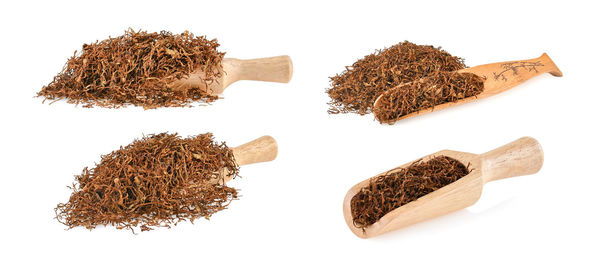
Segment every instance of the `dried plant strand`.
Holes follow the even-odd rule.
[[[357,113],[363,115],[371,112],[373,104],[377,97],[387,90],[400,84],[413,81],[429,75],[434,72],[441,71],[455,71],[466,67],[462,58],[453,56],[440,48],[436,48],[432,46],[418,45],[406,41],[366,56],[357,61],[340,74],[331,77],[331,88],[325,90],[331,99],[329,113]]]
[[[457,160],[446,156],[438,156],[426,161],[419,160],[406,167],[392,170],[385,174],[372,178],[367,186],[362,188],[351,200],[351,212],[355,226],[363,229],[376,222],[386,214],[397,208],[416,200],[421,197],[454,182],[470,173],[469,165],[466,166]]]
[[[422,79],[397,87],[382,94],[374,108],[374,114],[376,119],[382,123],[390,123],[408,114],[421,110],[432,108],[437,105],[450,102],[455,102],[462,99],[478,95],[484,91],[484,78],[471,73],[445,72],[440,71]]]
[[[154,227],[169,227],[187,219],[192,222],[199,217],[209,218],[212,214],[226,208],[232,200],[238,197],[237,190],[215,180],[220,172],[227,172],[228,176],[238,177],[238,166],[235,161],[231,150],[223,143],[216,143],[210,133],[184,138],[174,134],[163,133],[145,137],[102,157],[101,162],[91,169],[84,168],[82,174],[75,177],[76,182],[71,187],[73,192],[68,202],[59,204],[55,209],[58,221],[71,228],[81,226],[92,229],[99,225],[112,225],[120,229],[129,229],[133,231],[138,226],[143,231],[150,230]]]
[[[91,107],[95,106],[113,108],[119,108],[130,104],[143,107],[147,109],[152,108],[174,106],[188,106],[193,102],[211,102],[218,99],[196,88],[175,91],[169,88],[170,84],[191,74],[194,70],[199,69],[206,73],[205,81],[210,82],[220,77],[222,68],[221,63],[224,53],[217,51],[218,43],[215,39],[209,40],[203,36],[197,37],[187,31],[178,35],[165,31],[158,33],[150,33],[129,29],[121,36],[89,44],[84,44],[82,50],[69,59],[61,72],[55,77],[51,83],[44,87],[37,93],[38,97],[42,96],[48,100],[55,100],[66,99],[68,103],[81,104],[85,107]]]

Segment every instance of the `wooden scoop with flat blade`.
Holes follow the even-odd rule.
[[[361,182],[350,189],[344,199],[343,210],[346,223],[353,233],[362,238],[368,238],[436,217],[465,208],[473,204],[479,199],[484,183],[505,178],[532,174],[536,173],[541,169],[543,162],[543,152],[539,143],[531,137],[524,137],[484,154],[475,154],[448,150],[444,150],[424,157],[423,162],[438,156],[447,156],[457,160],[473,169],[469,174],[450,184],[387,213],[375,223],[364,228],[356,227],[353,222],[353,217],[351,213],[351,200],[361,189],[369,184],[370,179]],[[391,170],[380,175],[391,173],[411,165],[414,161]]]
[[[270,136],[264,136],[245,144],[232,148],[233,155],[236,162],[239,166],[263,162],[273,161],[276,157],[278,152],[278,146],[274,138]],[[234,177],[227,172],[229,171],[225,169],[220,172],[209,183],[214,184],[220,183],[223,184],[231,180]]]
[[[483,92],[475,96],[466,98],[453,102],[448,102],[414,112],[390,120],[380,121],[390,124],[400,120],[428,113],[480,99],[508,90],[536,76],[547,72],[556,77],[561,77],[562,73],[559,69],[546,53],[545,53],[538,58],[518,61],[503,62],[481,65],[456,71],[462,73],[472,73],[485,79]],[[381,100],[391,93],[395,88],[402,87],[407,84],[402,84],[388,90],[378,97],[374,103],[373,109],[373,113],[377,115],[382,109],[378,109],[382,104]]]
[[[194,88],[198,88],[211,95],[219,95],[230,85],[235,82],[241,80],[250,80],[274,82],[286,83],[290,81],[293,73],[293,68],[291,60],[289,56],[277,56],[277,57],[243,60],[239,59],[227,58],[223,59],[222,66],[221,77],[211,81],[207,84],[204,80],[205,74],[201,69],[195,71],[187,77],[180,80],[176,81],[170,85],[171,88],[179,91]]]

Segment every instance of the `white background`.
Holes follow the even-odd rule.
[[[570,1],[551,2],[505,1],[462,3],[447,1],[433,3],[389,1],[332,2],[238,1],[155,1],[33,2],[0,3],[2,93],[0,97],[2,128],[0,198],[0,258],[43,256],[47,258],[180,258],[235,257],[239,258],[312,257],[397,258],[432,257],[497,258],[598,257],[600,177],[599,167],[598,84],[598,8],[584,2]],[[67,230],[53,218],[55,205],[68,200],[73,176],[100,160],[100,156],[147,134],[172,131],[185,136],[213,131],[217,139],[233,147],[268,133],[279,141],[279,157],[273,162],[242,167],[241,178],[230,183],[241,190],[242,198],[210,219],[133,235],[130,231],[101,227],[91,231],[81,228]],[[227,57],[244,58],[290,55],[294,63],[294,79],[288,84],[241,81],[226,89],[223,98],[209,107],[144,109],[131,107],[125,109],[81,108],[62,101],[49,105],[33,95],[51,81],[71,55],[84,44],[121,34],[129,27],[151,31],[168,30],[177,33],[186,30],[218,40]],[[333,76],[364,55],[405,40],[442,47],[454,55],[464,57],[469,66],[494,62],[534,58],[546,51],[565,74],[560,79],[545,74],[491,98],[399,122],[393,126],[380,125],[371,115],[327,115],[329,76]],[[347,190],[359,181],[414,159],[444,149],[482,153],[525,135],[537,138],[545,150],[545,163],[539,174],[488,183],[479,202],[469,208],[372,239],[362,240],[351,234],[342,217],[342,201]]]

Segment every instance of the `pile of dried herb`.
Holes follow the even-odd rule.
[[[331,99],[329,113],[347,113],[351,112],[363,115],[370,112],[377,97],[387,90],[395,86],[422,78],[438,71],[455,71],[466,67],[462,58],[453,56],[438,47],[418,45],[406,41],[366,56],[357,61],[340,74],[330,78],[332,87],[326,91]]]
[[[200,217],[208,218],[214,213],[226,208],[232,200],[237,198],[237,191],[216,180],[220,171],[234,177],[238,175],[238,167],[234,159],[232,151],[223,143],[216,143],[210,133],[184,138],[174,134],[162,133],[145,137],[102,157],[101,162],[92,169],[84,168],[82,174],[75,177],[76,181],[71,188],[73,192],[68,202],[58,205],[55,210],[59,221],[70,228],[81,226],[92,229],[99,225],[113,225],[120,229],[126,228],[133,231],[138,225],[142,231],[150,230],[154,227],[169,227],[181,221],[188,220],[193,221]]]
[[[450,102],[454,102],[466,98],[478,95],[484,91],[484,78],[471,73],[445,72],[437,72],[420,80],[411,82],[401,87],[397,87],[382,94],[373,110],[376,119],[382,123],[387,122],[392,122],[410,113],[425,109],[432,108],[437,105]]]
[[[353,218],[353,222],[356,227],[365,228],[379,220],[383,216],[391,211],[445,186],[453,182],[470,173],[469,168],[457,160],[446,156],[438,156],[425,162],[421,160],[415,162],[407,167],[393,170],[388,173],[381,175],[370,180],[369,185],[361,189],[351,200],[351,213]]]
[[[82,104],[86,107],[96,106],[114,108],[122,107],[130,104],[147,108],[152,108],[172,106],[186,106],[193,102],[212,102],[218,98],[211,96],[198,89],[190,89],[178,91],[171,90],[168,86],[173,82],[188,75],[196,69],[200,69],[206,73],[205,81],[210,82],[221,76],[221,63],[224,53],[217,51],[219,45],[215,39],[209,40],[203,36],[197,37],[187,31],[178,35],[163,31],[159,33],[136,32],[130,29],[121,36],[89,44],[84,44],[82,50],[69,59],[61,72],[55,77],[51,83],[43,87],[37,95],[49,100],[55,100],[66,99],[69,103]]]

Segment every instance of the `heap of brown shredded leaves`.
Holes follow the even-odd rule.
[[[232,200],[237,198],[237,190],[215,180],[220,171],[234,177],[238,175],[238,167],[234,159],[232,151],[223,143],[216,143],[210,133],[190,137],[183,139],[176,134],[162,133],[145,137],[102,157],[101,162],[92,169],[85,168],[82,174],[75,177],[76,181],[71,188],[73,192],[68,202],[58,205],[55,210],[58,220],[70,228],[81,226],[92,229],[99,225],[113,225],[120,229],[126,228],[133,231],[138,225],[142,231],[150,230],[154,227],[169,227],[187,219],[193,222],[196,218],[203,217],[208,218],[214,213],[226,208]]]
[[[462,59],[451,55],[445,51],[432,46],[418,45],[406,41],[366,56],[357,61],[340,74],[330,78],[332,87],[326,91],[331,99],[329,113],[346,113],[353,112],[363,115],[369,113],[377,97],[385,91],[397,85],[419,79],[437,71],[455,71],[466,67]]]
[[[373,109],[374,114],[376,119],[382,123],[392,123],[398,119],[408,114],[424,109],[433,108],[437,105],[450,102],[454,102],[462,99],[478,95],[483,92],[485,79],[474,74],[470,73],[446,72],[437,72],[420,80],[411,82],[400,87],[394,88],[382,94]]]
[[[466,166],[457,160],[446,156],[438,156],[425,162],[421,160],[415,162],[409,166],[404,168],[391,170],[390,172],[371,179],[368,186],[362,188],[351,200],[351,211],[354,225],[363,229],[376,222],[386,214],[391,211],[443,187],[467,175],[471,170],[468,169],[469,165]]]
[[[74,56],[69,59],[63,69],[53,80],[49,85],[43,87],[37,95],[49,100],[55,100],[66,99],[69,103],[82,104],[86,107],[96,106],[114,108],[122,107],[131,104],[148,108],[175,106],[187,106],[196,101],[205,102],[211,102],[218,99],[198,89],[192,89],[177,91],[172,90],[167,86],[177,80],[185,77],[195,70],[200,69],[206,73],[205,81],[210,82],[221,76],[221,63],[224,53],[217,51],[219,45],[215,39],[209,41],[203,36],[197,37],[187,31],[178,35],[165,31],[158,33],[136,32],[130,29],[121,36],[90,44],[84,44],[81,53],[75,52]]]

